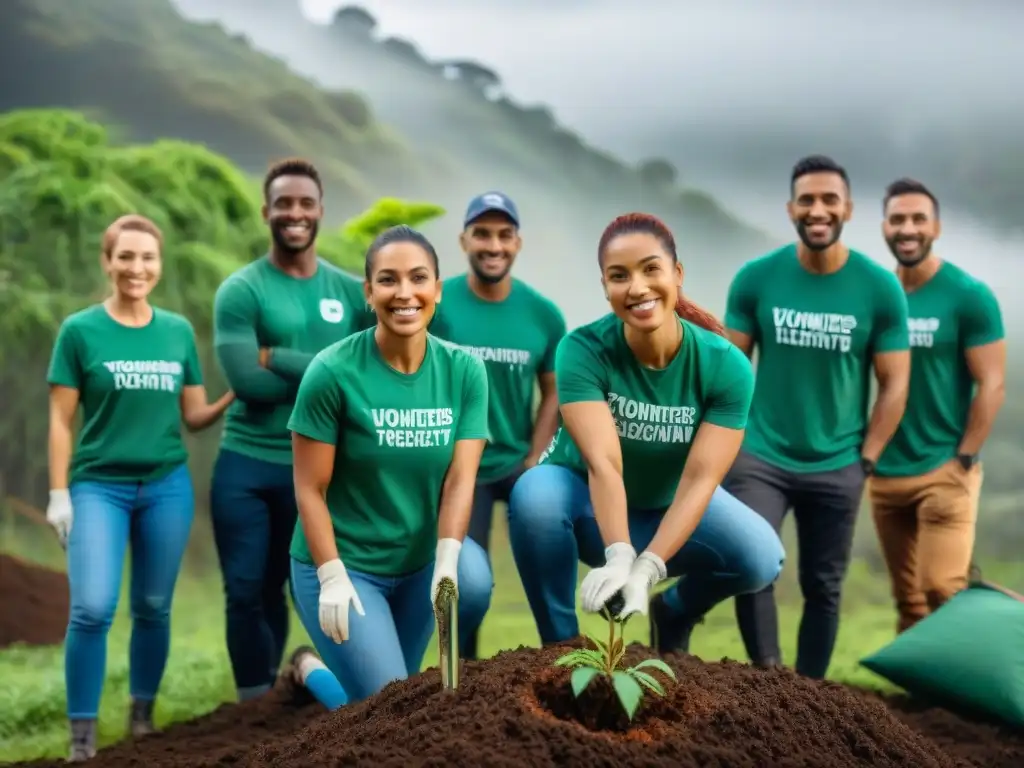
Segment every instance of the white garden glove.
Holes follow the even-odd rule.
[[[624,621],[634,613],[647,614],[649,605],[649,592],[656,585],[667,578],[667,569],[665,563],[659,556],[648,551],[644,551],[637,557],[632,566],[629,577],[623,589],[622,594],[624,605],[616,619]]]
[[[49,493],[49,500],[46,512],[47,522],[55,529],[62,547],[66,549],[73,521],[73,511],[69,491],[65,489],[51,489]]]
[[[629,544],[624,542],[616,542],[605,549],[606,562],[604,566],[590,570],[581,584],[581,601],[584,612],[599,613],[610,599],[626,584],[636,557],[635,549]]]
[[[445,578],[450,578],[456,588],[456,594],[458,594],[458,584],[457,571],[459,558],[463,542],[452,538],[444,538],[437,541],[434,569],[431,586],[430,598],[432,607],[436,602],[440,581]]]
[[[319,608],[319,624],[324,633],[336,643],[344,643],[349,637],[350,606],[361,616],[365,616],[365,612],[353,585],[341,560],[334,559],[325,563],[316,570],[320,583]]]

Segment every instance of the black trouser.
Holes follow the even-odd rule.
[[[787,510],[793,509],[796,524],[798,547],[798,576],[804,603],[799,630],[796,672],[809,677],[822,679],[827,672],[838,632],[841,589],[850,561],[856,520],[866,477],[859,461],[842,469],[818,473],[795,473],[779,468],[741,451],[723,484],[724,488],[755,510],[780,532]],[[736,616],[747,652],[752,662],[764,666],[781,664],[777,609],[772,585],[761,591],[736,597]]]
[[[514,484],[521,474],[526,470],[521,464],[507,476],[485,483],[476,484],[467,536],[480,545],[489,556],[491,552],[489,548],[494,506],[499,501],[507,504]],[[465,642],[460,649],[460,655],[465,659],[476,659],[478,651],[478,630],[467,635]]]
[[[285,592],[290,566],[289,550],[298,515],[290,464],[273,464],[222,448],[214,464],[211,483],[211,512],[215,542],[221,567],[226,598],[226,627],[228,651],[239,698],[244,699],[263,692],[272,686],[283,657],[289,631],[289,615]]]

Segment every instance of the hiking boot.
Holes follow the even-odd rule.
[[[155,733],[156,729],[153,723],[152,716],[154,703],[152,700],[148,701],[132,699],[129,710],[129,730],[133,738],[140,738]]]
[[[659,655],[674,652],[688,653],[691,634],[697,624],[703,623],[703,618],[690,620],[685,618],[671,608],[665,601],[664,592],[655,595],[650,601],[648,613],[649,617],[650,645]]]
[[[81,762],[89,760],[96,756],[96,720],[71,720],[70,725],[71,737],[69,755],[67,762]]]

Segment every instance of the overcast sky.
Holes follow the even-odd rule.
[[[411,0],[363,0],[359,3],[378,18],[383,33],[412,39],[429,58],[467,57],[495,68],[516,100],[549,103],[564,122],[585,129],[587,136],[602,143],[642,134],[644,125],[678,124],[689,111],[700,122],[758,115],[765,129],[806,121],[849,121],[867,104],[889,115],[894,132],[912,137],[918,127],[936,119],[945,122],[1024,112],[1024,88],[1020,87],[1024,48],[1019,42],[1024,23],[1024,0],[893,0],[862,0],[858,3],[805,0]],[[342,3],[331,0],[301,0],[308,17],[325,22]]]

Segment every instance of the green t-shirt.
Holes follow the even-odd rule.
[[[556,357],[556,378],[560,404],[599,401],[608,402],[620,436],[625,490],[630,508],[641,510],[666,509],[674,496],[695,435],[703,422],[731,429],[745,428],[754,384],[752,365],[739,349],[727,339],[682,319],[684,333],[681,348],[669,365],[661,370],[648,369],[639,363],[624,339],[624,323],[614,314],[610,314],[570,332],[559,346]],[[566,466],[586,478],[587,468],[577,447],[563,425],[540,462]]]
[[[276,268],[265,255],[235,272],[217,289],[214,304],[214,341],[219,360],[236,398],[227,410],[221,447],[254,458],[278,464],[292,463],[288,420],[300,381],[314,355],[331,344],[376,323],[366,306],[361,280],[320,259],[314,276],[303,279],[290,276]],[[269,370],[258,366],[259,347],[272,348]]]
[[[795,244],[790,244],[746,264],[735,276],[727,296],[726,327],[752,336],[757,350],[756,384],[744,449],[770,464],[794,472],[827,472],[857,463],[867,425],[875,354],[908,349],[907,302],[896,275],[852,248],[846,263],[838,271],[826,275],[812,274],[799,263]]]
[[[444,341],[428,335],[427,353],[418,371],[405,375],[391,368],[381,356],[371,328],[324,349],[311,364],[301,384],[288,427],[296,433],[337,447],[333,476],[326,494],[340,557],[351,571],[387,576],[405,575],[424,567],[434,559],[441,491],[458,440],[487,439],[487,381],[483,364],[473,356]],[[292,535],[291,556],[303,563],[313,564],[301,523]]]
[[[526,457],[530,449],[533,432],[534,401],[538,374],[553,372],[555,351],[566,330],[565,318],[554,303],[520,281],[514,279],[511,294],[501,302],[486,301],[473,292],[464,274],[444,281],[442,301],[430,329],[432,334],[457,344],[484,361],[489,383],[489,425],[491,440],[482,457],[478,480],[482,484],[508,476]]]
[[[1004,339],[1004,328],[999,304],[991,289],[953,264],[944,262],[932,279],[907,295],[909,310],[909,333],[912,359],[909,395],[905,414],[894,436],[881,456],[875,472],[881,476],[914,476],[929,472],[955,457],[965,429],[975,386],[965,359],[965,350]]]
[[[83,418],[82,426],[77,435],[69,473],[69,483],[88,480],[111,482],[146,482],[162,477],[188,459],[181,434],[181,388],[203,384],[193,328],[188,320],[173,312],[154,308],[151,321],[144,327],[128,327],[114,320],[100,303],[70,315],[60,326],[53,349],[47,377],[48,384],[77,389]]]

